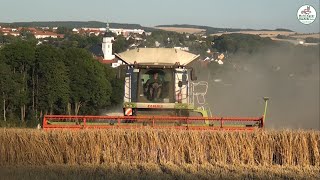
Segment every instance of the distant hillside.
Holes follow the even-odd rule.
[[[213,34],[225,32],[251,31],[280,31],[293,32],[292,30],[280,28],[275,30],[265,29],[258,30],[254,29],[229,28],[219,28],[207,26],[192,25],[186,24],[161,25],[154,26],[157,28],[145,27],[138,24],[116,23],[109,23],[111,28],[115,28],[136,29],[143,29],[146,31],[153,31],[161,29],[157,27],[183,28],[195,29],[197,29],[201,31],[205,31],[207,35],[208,34]],[[95,21],[35,21],[33,22],[21,22],[5,23],[1,23],[0,21],[0,26],[21,27],[62,27],[73,28],[88,27],[97,28],[106,27],[106,23],[105,22]]]
[[[1,23],[0,21],[0,26],[22,27],[62,27],[73,28],[88,27],[97,28],[106,27],[106,23],[105,22],[93,21],[43,21],[39,22],[35,21],[36,22],[21,22],[5,23]],[[115,23],[109,23],[111,28],[116,28],[135,29],[143,29],[147,31],[153,31],[156,29],[148,27],[144,27],[139,24],[135,24]]]
[[[175,24],[171,25],[159,25],[155,27],[172,27],[185,28],[202,29],[206,30],[207,35],[208,34],[212,34],[224,32],[230,32],[247,31],[280,31],[284,31],[293,32],[292,30],[286,29],[281,28],[273,30],[265,29],[257,30],[253,29],[249,29],[231,28],[219,28],[207,26],[192,25],[184,24]]]

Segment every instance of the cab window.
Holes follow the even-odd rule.
[[[140,72],[140,78],[139,93],[138,102],[168,103],[173,101],[173,97],[170,96],[170,93],[173,92],[173,86],[172,82],[173,82],[172,72],[168,69],[142,69]]]

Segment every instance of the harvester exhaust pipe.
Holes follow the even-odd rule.
[[[267,109],[269,97],[263,97],[264,101],[265,101],[265,105],[263,117],[262,123],[262,127],[264,127],[265,122],[266,118]]]

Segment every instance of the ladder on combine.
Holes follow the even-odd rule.
[[[210,106],[206,101],[205,97],[207,93],[208,87],[208,82],[204,81],[202,81],[195,83],[191,83],[190,100],[189,100],[194,106],[198,106],[197,110],[198,109],[207,112],[208,117],[212,117],[213,115],[212,111],[211,110]],[[201,87],[199,88],[203,90],[197,91],[196,89],[197,87]]]

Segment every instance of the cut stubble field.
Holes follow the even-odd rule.
[[[243,132],[181,131],[148,129],[140,130],[121,130],[113,129],[109,130],[53,131],[22,129],[0,129],[0,174],[3,179],[42,179],[46,178],[53,179],[119,179],[195,179],[235,179],[316,179],[320,179],[320,131],[265,131]]]

